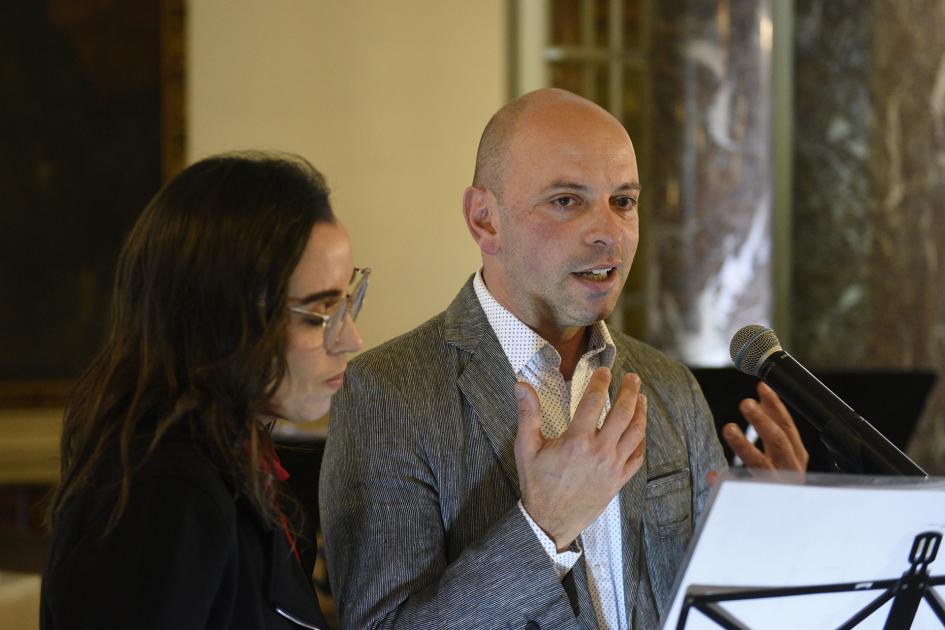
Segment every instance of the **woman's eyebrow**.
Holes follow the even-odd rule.
[[[343,293],[337,289],[331,289],[310,294],[304,297],[299,300],[299,305],[307,305],[327,298],[340,297]]]

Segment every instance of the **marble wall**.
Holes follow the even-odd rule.
[[[645,187],[647,251],[646,322],[648,340],[692,365],[713,366],[729,365],[728,347],[732,334],[745,323],[770,323],[772,303],[771,274],[771,246],[770,65],[771,39],[770,0],[662,0],[652,3],[649,67],[652,127],[660,131],[651,137]]]
[[[811,369],[926,369],[945,374],[945,3],[941,0],[793,0],[794,74],[793,172],[790,252],[791,292],[776,297],[785,300],[791,328],[785,346]],[[771,19],[772,0],[662,0],[650,4],[648,87],[652,135],[648,143],[645,177],[646,297],[646,339],[693,365],[728,365],[727,346],[732,333],[746,323],[770,323],[775,299],[772,280]],[[909,451],[931,473],[945,474],[945,378],[939,379]]]
[[[792,295],[792,353],[809,366],[840,368],[931,368],[945,373],[945,3],[940,0],[795,0],[795,74],[796,96]],[[929,472],[945,474],[945,382],[939,379],[910,451]]]

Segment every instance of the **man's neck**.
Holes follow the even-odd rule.
[[[484,284],[492,297],[503,307],[553,346],[561,358],[559,370],[566,381],[570,381],[585,348],[589,330],[589,326],[577,327],[570,327],[562,329],[553,323],[535,325],[535,322],[541,320],[541,317],[528,317],[523,313],[518,311],[506,296],[499,283],[488,277],[489,273],[484,264],[481,277]],[[546,321],[551,322],[550,316]]]
[[[570,328],[563,331],[553,331],[537,330],[535,331],[553,346],[561,358],[559,370],[566,381],[570,381],[580,359],[584,352],[589,332],[589,327],[579,327],[577,328]]]

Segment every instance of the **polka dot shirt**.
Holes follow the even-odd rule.
[[[560,436],[566,430],[595,368],[603,366],[612,367],[617,350],[606,326],[600,321],[591,328],[586,351],[579,361],[570,381],[565,381],[559,370],[561,358],[555,348],[502,306],[489,292],[479,271],[474,278],[474,289],[481,305],[518,379],[529,383],[537,391],[541,407],[541,428],[544,435],[551,438]],[[580,534],[580,546],[585,556],[590,591],[598,623],[601,628],[624,630],[628,628],[624,589],[620,505],[619,494],[610,503],[602,514]],[[534,522],[519,502],[519,506],[554,565],[561,579],[570,570],[581,555],[581,550],[558,553],[554,543]],[[597,425],[602,424],[610,405],[609,399]]]

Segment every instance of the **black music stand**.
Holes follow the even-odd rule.
[[[945,628],[945,602],[931,587],[945,584],[945,576],[931,576],[928,568],[937,555],[943,535],[938,532],[922,532],[915,537],[909,556],[910,567],[897,579],[871,580],[845,583],[773,588],[750,588],[719,586],[691,585],[687,588],[683,606],[675,630],[685,630],[690,610],[697,610],[726,630],[751,630],[729,611],[725,610],[721,603],[731,601],[788,597],[806,595],[876,590],[883,589],[881,594],[839,626],[837,630],[850,630],[868,618],[892,598],[893,602],[883,630],[902,630],[910,628],[921,603],[925,601]]]

